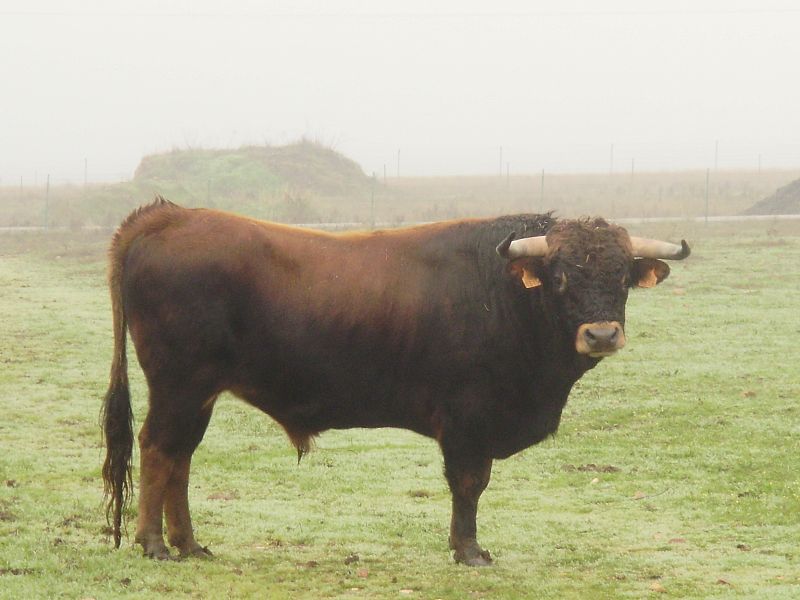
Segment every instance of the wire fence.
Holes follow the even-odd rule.
[[[602,215],[611,219],[705,219],[740,215],[778,190],[800,179],[800,169],[708,170],[669,172],[640,172],[592,174],[550,174],[545,171],[528,175],[499,174],[494,176],[450,177],[367,177],[352,195],[328,195],[317,193],[312,189],[257,193],[229,189],[218,193],[213,181],[195,185],[195,192],[174,198],[170,192],[129,182],[125,185],[88,183],[79,185],[59,185],[46,175],[37,185],[0,186],[0,227],[33,228],[72,228],[113,227],[136,206],[149,202],[155,192],[190,206],[209,206],[282,222],[332,228],[376,228],[460,218],[527,212],[554,211],[561,216]],[[774,214],[793,213],[790,203],[785,211],[778,205],[766,211]],[[800,183],[796,193],[800,197]]]

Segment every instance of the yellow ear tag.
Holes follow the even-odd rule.
[[[658,281],[654,267],[646,271],[637,283],[638,287],[647,288],[651,288],[657,285]]]
[[[523,269],[522,282],[526,288],[530,288],[537,287],[541,285],[541,281],[527,269]]]

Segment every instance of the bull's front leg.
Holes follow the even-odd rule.
[[[476,539],[477,528],[476,521],[477,509],[480,495],[489,483],[492,463],[491,458],[470,454],[470,448],[461,445],[455,446],[443,443],[442,447],[445,463],[445,473],[452,495],[452,515],[450,533],[450,548],[454,550],[454,560],[472,566],[486,566],[491,564],[492,560],[488,551],[481,548]]]

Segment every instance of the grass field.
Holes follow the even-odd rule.
[[[635,232],[689,238],[695,252],[657,289],[633,292],[628,303],[628,348],[581,379],[571,397],[557,437],[497,464],[479,510],[479,538],[496,559],[493,568],[477,569],[454,565],[447,549],[450,503],[438,450],[433,441],[399,430],[354,430],[326,433],[298,467],[294,450],[271,419],[231,398],[221,398],[205,440],[195,455],[190,493],[198,539],[216,552],[213,559],[154,563],[132,544],[133,522],[121,549],[114,551],[102,510],[101,449],[98,416],[111,356],[112,340],[104,257],[107,234],[0,234],[0,598],[235,597],[284,598],[610,598],[677,597],[799,598],[800,590],[800,378],[796,343],[800,336],[800,225],[763,222],[749,226],[672,224]],[[147,392],[134,360],[130,370],[136,419],[141,424]]]

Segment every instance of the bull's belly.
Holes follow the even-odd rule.
[[[232,385],[230,391],[248,403],[269,415],[290,432],[302,432],[308,435],[314,435],[330,429],[371,428],[393,427],[407,429],[430,437],[435,435],[428,403],[422,399],[423,394],[400,395],[376,389],[372,392],[361,390],[357,393],[338,390],[342,385],[319,386],[323,389],[309,389],[298,381],[296,387],[283,385],[277,389],[272,386]]]

